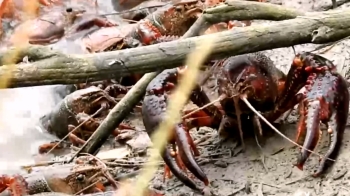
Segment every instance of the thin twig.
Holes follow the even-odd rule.
[[[63,161],[48,161],[46,162],[40,162],[33,164],[22,166],[20,167],[23,169],[27,169],[35,167],[46,166],[52,165],[55,164],[63,163]]]
[[[108,168],[104,162],[102,160],[95,156],[87,153],[81,153],[82,155],[86,155],[94,159],[99,163],[100,163],[101,167],[102,165],[104,169],[103,168],[102,172],[104,175],[112,185],[115,189],[116,188],[118,187],[117,183],[113,178],[111,174],[109,173]]]
[[[145,9],[153,8],[162,7],[171,3],[168,3],[170,2],[166,3],[162,5],[157,5],[149,6],[141,8],[136,9],[132,9],[124,11],[111,13],[103,14],[98,15],[100,16],[107,16],[114,15],[118,15],[134,12],[139,11]]]
[[[291,181],[283,184],[284,186],[296,183],[297,182],[305,179],[310,176],[307,175],[302,177],[301,177],[297,179]]]
[[[116,181],[119,181],[127,179],[134,177],[140,173],[141,172],[140,168],[139,170],[133,171],[129,173],[125,174],[123,174],[119,175],[114,178]]]
[[[97,181],[93,183],[82,189],[73,195],[78,195],[82,193],[86,190],[92,187],[101,181],[99,180],[97,180]]]
[[[229,196],[233,196],[238,193],[245,189],[245,186],[243,186],[239,188],[230,194],[229,195]]]

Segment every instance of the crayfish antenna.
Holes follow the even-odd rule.
[[[240,138],[243,151],[246,149],[245,146],[245,144],[243,136],[242,124],[241,119],[241,115],[242,113],[240,109],[239,108],[239,97],[233,97],[234,104],[237,118],[239,130]]]
[[[256,133],[256,131],[254,131],[255,140],[257,145],[259,148],[261,152],[261,155],[260,160],[267,174],[269,171],[265,163],[265,154],[263,148],[260,144],[258,136],[258,134],[259,134],[261,133]],[[256,122],[259,129],[259,132],[262,132],[260,122],[258,118],[257,116],[256,118],[256,114],[254,118]]]
[[[244,95],[241,95],[240,97],[242,101],[244,101],[247,106],[261,119],[272,129],[279,135],[293,144],[302,149],[318,156],[332,161],[336,161],[335,160],[328,158],[315,152],[311,150],[307,149],[304,147],[298,144],[294,141],[289,138],[282,133],[276,128],[262,115],[255,109],[247,99],[248,98]]]
[[[297,55],[296,52],[295,48],[296,47],[292,46],[293,52],[295,56]]]
[[[221,96],[213,101],[207,104],[192,111],[182,117],[182,119],[184,119],[199,111],[204,109],[210,106],[216,104],[214,103],[219,102],[223,99],[227,97],[224,95],[222,96]]]

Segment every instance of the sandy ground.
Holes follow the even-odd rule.
[[[319,179],[308,177],[318,165],[318,157],[312,156],[306,164],[304,172],[292,167],[292,163],[296,160],[298,150],[279,136],[267,136],[263,146],[263,152],[265,156],[264,165],[261,160],[262,153],[253,138],[246,138],[247,150],[244,152],[231,140],[220,147],[214,144],[217,139],[215,130],[203,128],[193,136],[196,140],[204,136],[203,131],[212,135],[205,144],[200,145],[200,150],[202,154],[201,165],[209,178],[214,192],[219,196],[240,195],[272,195],[283,196],[296,195],[300,196],[329,195],[350,195],[350,190],[348,186],[350,175],[347,171],[349,163],[349,148],[350,133],[346,131],[340,156],[332,169],[325,178]],[[33,157],[39,144],[49,141],[52,137],[41,133],[34,127],[38,118],[50,110],[58,100],[51,87],[37,87],[11,90],[1,90],[0,121],[1,125],[0,134],[0,173],[14,173],[20,165],[27,164],[34,161]],[[162,179],[162,173],[160,169],[153,181],[153,187],[159,190],[164,191],[166,195],[194,195],[191,190],[185,187],[174,178],[168,180],[163,184]],[[307,11],[318,10],[325,5],[330,5],[331,0],[319,0],[315,1],[307,0],[271,0],[271,2]],[[339,66],[338,70],[342,71],[343,67],[348,64],[349,54],[346,50],[350,44],[348,40],[339,44],[325,55]],[[283,71],[287,72],[293,56],[293,50],[288,48],[265,51]],[[295,124],[288,124],[280,129],[288,136],[293,139],[296,131]],[[314,48],[314,45],[296,46],[297,52],[308,51]],[[327,141],[325,141],[318,150],[322,152],[327,149]],[[288,119],[288,123],[294,123],[296,119],[295,115]],[[272,154],[281,149],[284,150],[276,154]],[[113,9],[107,3],[106,8]]]
[[[348,187],[350,175],[347,172],[349,156],[349,141],[350,133],[346,132],[343,143],[343,147],[339,156],[332,170],[323,178],[317,178],[309,177],[314,171],[318,165],[318,156],[312,155],[306,163],[303,171],[293,168],[292,163],[294,163],[298,154],[298,150],[291,144],[287,141],[276,135],[266,138],[265,144],[262,145],[263,153],[257,145],[254,138],[247,138],[246,143],[247,149],[244,153],[240,147],[234,142],[228,142],[223,145],[218,147],[211,142],[201,147],[203,158],[199,158],[202,167],[211,181],[211,185],[215,194],[222,196],[237,195],[269,195],[288,196],[293,195],[298,191],[302,191],[301,196],[306,196],[308,192],[310,196],[321,195],[350,195]],[[161,170],[154,181],[154,186],[159,189],[165,189],[168,195],[190,195],[191,191],[186,187],[182,186],[180,182],[172,178],[164,184],[162,182]],[[295,138],[296,125],[286,125],[280,129],[291,139]],[[328,141],[326,137],[316,152],[325,152]],[[250,194],[245,191],[250,189]],[[216,140],[214,133],[213,140]]]

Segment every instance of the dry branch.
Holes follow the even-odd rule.
[[[208,9],[204,11],[204,19],[211,23],[215,23],[232,20],[252,20],[256,19],[265,20],[281,21],[282,20],[293,19],[299,16],[305,15],[306,14],[295,9],[283,7],[283,6],[268,3],[252,2],[246,1],[228,0],[222,4]]]
[[[218,36],[217,41],[212,45],[215,49],[209,58],[216,59],[229,56],[283,47],[287,47],[300,44],[311,43],[321,44],[338,40],[350,36],[350,9],[345,9],[341,11],[333,11],[313,13],[307,13],[303,16],[298,16],[294,19],[276,22],[269,25],[260,25],[234,29],[229,31],[208,35],[180,40],[132,49],[94,54],[80,55],[64,55],[58,54],[46,59],[27,64],[18,64],[14,69],[14,73],[11,79],[11,87],[17,87],[43,85],[58,84],[70,84],[107,79],[115,78],[128,75],[132,73],[146,73],[176,67],[182,64],[188,53],[192,51],[195,47],[195,42],[202,42],[214,36]],[[266,6],[273,6],[275,9],[265,9],[266,15],[273,15],[278,8],[287,10],[281,6],[267,4]],[[34,46],[30,46],[31,50],[39,52],[47,49],[46,47]],[[239,17],[247,19],[253,17],[251,12],[246,11]],[[6,66],[0,67],[0,77],[4,76]],[[217,14],[219,19],[215,21],[228,20]],[[263,9],[255,17],[262,17]],[[237,19],[238,16],[233,15],[231,19]],[[210,14],[213,19],[215,14]],[[53,50],[50,54],[56,54]],[[245,2],[247,3],[254,4],[254,2]],[[28,56],[35,55],[27,53]]]

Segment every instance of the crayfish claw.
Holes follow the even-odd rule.
[[[173,174],[175,176],[182,182],[187,186],[191,188],[192,189],[199,191],[202,189],[196,185],[194,181],[189,178],[180,168],[175,161],[171,155],[169,149],[165,148],[161,155],[166,165],[170,170]]]
[[[343,77],[337,74],[335,74],[336,78],[334,82],[334,86],[335,92],[330,92],[335,95],[331,101],[332,104],[324,104],[329,107],[323,110],[330,109],[328,118],[320,120],[327,122],[328,129],[328,133],[330,138],[330,145],[328,150],[323,158],[321,159],[319,168],[312,176],[317,177],[324,173],[334,162],[333,160],[336,158],[340,150],[342,144],[342,140],[346,124],[348,114],[349,102],[349,93],[347,89],[347,83]],[[328,101],[327,99],[323,101]]]
[[[172,155],[170,151],[166,147],[162,150],[161,154],[166,166],[164,175],[164,179],[171,173],[167,172],[170,170],[173,174],[176,177],[187,186],[197,191],[203,190],[187,175],[185,171],[188,170],[197,178],[202,181],[207,187],[209,184],[209,180],[194,158],[194,156],[199,155],[199,153],[188,131],[189,127],[185,126],[186,123],[182,122],[177,124],[176,124],[174,128],[170,130],[172,135],[168,139],[168,143],[173,144],[175,153]],[[177,69],[170,69],[164,71],[158,75],[155,79],[151,81],[147,88],[145,97],[143,101],[142,110],[143,121],[148,134],[151,135],[160,122],[166,118],[166,110],[168,99],[167,91],[170,90],[168,84],[176,84],[179,74]],[[194,124],[199,125],[196,123],[203,124],[212,122],[206,118],[206,121],[193,121]],[[202,116],[201,112],[191,113],[191,117],[199,117],[196,115]],[[197,126],[191,127],[192,128]]]
[[[300,119],[305,119],[305,126],[299,129],[303,132],[306,128],[306,133],[305,140],[303,146],[303,147],[295,165],[297,167],[301,170],[303,170],[303,166],[309,156],[310,156],[311,152],[309,151],[313,151],[318,143],[320,136],[319,125],[320,127],[320,102],[317,100],[308,103],[308,102],[306,99],[303,104],[304,107],[303,110],[305,117]],[[302,123],[301,126],[303,125]]]
[[[179,154],[183,162],[183,163],[189,171],[193,173],[195,177],[196,177],[200,180],[207,186],[209,185],[209,181],[206,175],[195,160],[192,151],[190,143],[188,141],[188,134],[186,130],[180,125],[175,126],[175,137],[178,148]]]
[[[293,59],[296,70],[304,76],[307,75],[307,79],[305,82],[305,91],[303,99],[304,99],[301,103],[301,119],[299,124],[297,140],[300,140],[299,136],[303,136],[306,129],[306,134],[303,148],[295,166],[302,170],[303,169],[303,165],[316,146],[321,136],[320,121],[328,126],[328,132],[330,135],[330,146],[324,157],[321,159],[319,168],[312,176],[317,177],[324,173],[333,163],[339,152],[347,120],[349,105],[349,93],[347,87],[347,82],[340,74],[336,72],[336,66],[329,60],[321,56],[310,53],[305,53]]]

